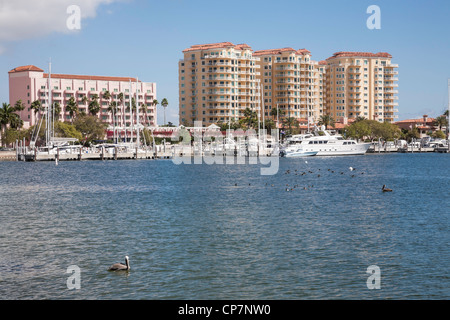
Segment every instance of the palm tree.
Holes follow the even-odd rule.
[[[120,120],[121,126],[123,129],[121,130],[124,130],[126,136],[126,131],[124,127],[125,127],[125,109],[124,100],[124,96],[123,92],[120,92],[117,97],[119,101],[121,106],[122,106],[121,110],[121,114],[122,116]],[[119,138],[121,138],[121,133],[119,133]]]
[[[114,137],[115,137],[116,127],[116,114],[118,109],[117,102],[115,101],[111,101],[109,105],[108,110],[112,114],[113,126]],[[116,142],[115,140],[114,142]]]
[[[161,102],[162,107],[163,105],[164,111],[164,126],[166,123],[166,109],[168,105],[168,100],[165,98],[164,97],[162,101]]]
[[[247,124],[247,128],[250,129],[250,128],[254,128],[257,123],[257,112],[252,111],[251,109],[247,107],[244,111],[244,118],[240,120],[244,123]]]
[[[53,104],[53,108],[54,114],[56,118],[56,119],[60,119],[59,118],[62,110],[59,102],[54,102]]]
[[[10,106],[12,105],[7,103],[3,103],[1,108],[0,109],[0,131],[2,134],[2,145],[3,143],[4,132],[5,134],[6,132],[8,125],[15,129],[19,128],[23,125],[23,121],[20,119],[19,115],[15,113],[15,108]]]
[[[324,125],[327,129],[329,126],[334,127],[335,123],[334,119],[329,115],[322,115],[319,120],[318,125]]]
[[[140,112],[141,112],[146,115],[144,117],[143,115],[144,124],[147,125],[148,125],[149,120],[148,113],[148,106],[144,103],[141,104]]]
[[[98,100],[99,98],[97,94],[93,94],[89,103],[88,110],[89,108],[89,113],[90,113],[94,116],[98,115],[97,114],[100,110],[100,106]]]
[[[77,116],[79,112],[78,107],[78,106],[75,101],[74,97],[71,97],[68,102],[69,103],[65,106],[65,110],[67,113],[68,111],[71,118],[71,122],[73,125],[73,121],[76,114]]]
[[[81,100],[82,104],[83,103],[86,108],[88,108],[89,98],[88,100],[87,95],[83,95],[83,96]]]
[[[111,93],[107,90],[102,93],[102,97],[103,99],[108,101],[108,103],[111,98]]]
[[[445,115],[443,115],[436,118],[435,119],[433,123],[436,126],[438,126],[440,131],[441,131],[443,126],[448,126],[448,121]]]
[[[21,99],[17,100],[14,106],[15,111],[16,111],[20,112],[20,116],[21,114],[21,110],[22,112],[25,108],[25,106]]]

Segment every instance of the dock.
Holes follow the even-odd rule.
[[[403,147],[387,146],[381,146],[377,144],[375,144],[368,149],[367,153],[420,153],[437,152],[436,148],[430,147],[414,147],[410,146],[402,148]]]

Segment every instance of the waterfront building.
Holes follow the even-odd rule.
[[[264,113],[263,117],[270,117],[276,120],[274,109],[278,108],[280,112],[279,120],[289,118],[299,121],[306,119],[312,124],[317,122],[324,111],[324,84],[325,86],[324,76],[326,69],[325,65],[311,59],[311,52],[305,49],[296,50],[292,48],[282,48],[256,51],[253,54],[260,59],[256,63],[260,65],[260,75],[257,75],[261,82],[264,100],[262,109]]]
[[[352,119],[359,117],[382,122],[393,122],[399,117],[395,114],[398,113],[398,83],[398,65],[391,63],[392,56],[388,53],[348,52],[337,52],[326,60],[326,113],[330,115],[337,121],[343,118]]]
[[[396,125],[401,129],[407,130],[411,130],[415,128],[418,130],[420,137],[423,137],[431,135],[439,130],[446,131],[446,127],[444,125],[441,129],[435,122],[436,118],[431,118],[427,115],[423,115],[423,117],[418,119],[407,119],[395,122]]]
[[[32,108],[33,101],[40,101],[44,110],[48,106],[49,96],[49,84],[52,94],[52,105],[58,104],[61,109],[60,114],[54,117],[61,121],[71,121],[70,113],[66,109],[68,102],[73,98],[77,105],[79,112],[89,113],[89,102],[94,99],[98,101],[99,109],[97,115],[101,121],[112,124],[113,120],[112,112],[108,111],[111,102],[117,102],[116,125],[125,126],[131,126],[132,120],[136,122],[135,111],[130,112],[130,106],[136,105],[139,112],[139,123],[149,126],[157,126],[156,106],[152,103],[156,98],[156,83],[142,81],[132,77],[117,77],[88,75],[50,74],[50,85],[49,81],[49,74],[44,72],[44,70],[32,65],[16,67],[9,72],[9,92],[10,104],[14,105],[19,99],[26,105],[24,110],[19,114],[24,123],[25,128],[35,125],[43,112],[35,112]],[[105,92],[109,92],[109,96]]]
[[[240,44],[236,45],[229,42],[208,44],[194,45],[182,51],[184,56],[179,62],[179,114],[180,124],[186,126],[193,126],[195,121],[201,121],[204,127],[219,123],[232,123],[244,117],[244,110],[248,108],[256,113],[260,111],[260,82],[258,78],[259,74],[257,62],[260,58],[254,57],[252,48],[246,44]]]

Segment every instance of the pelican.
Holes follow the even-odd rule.
[[[126,271],[130,270],[129,259],[129,257],[127,256],[125,256],[125,264],[120,263],[116,263],[111,266],[108,270],[109,271]]]
[[[382,190],[384,192],[391,192],[394,190],[386,188],[386,185],[383,185]]]

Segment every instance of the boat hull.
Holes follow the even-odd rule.
[[[318,154],[318,152],[291,152],[293,153],[288,153],[283,156],[287,158],[303,157],[307,157],[314,156]]]

